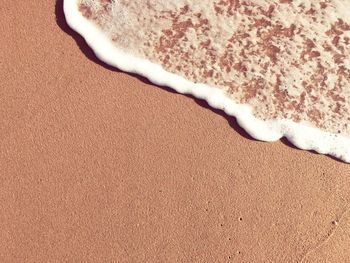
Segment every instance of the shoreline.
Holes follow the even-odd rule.
[[[79,10],[75,0],[64,0],[64,10],[67,21],[70,27],[81,35],[92,49],[98,58],[109,65],[126,72],[141,75],[156,85],[169,87],[181,94],[187,94],[206,101],[212,108],[222,110],[228,115],[236,118],[239,125],[251,136],[255,139],[263,141],[276,141],[284,137],[291,143],[298,148],[304,150],[310,150],[335,157],[345,162],[350,163],[350,138],[337,134],[326,132],[303,123],[299,123],[289,120],[275,120],[263,121],[258,119],[253,116],[251,108],[247,105],[243,104],[237,104],[227,95],[220,89],[202,84],[196,84],[172,73],[165,71],[162,67],[147,60],[141,59],[117,49],[107,37],[91,22],[82,16]]]

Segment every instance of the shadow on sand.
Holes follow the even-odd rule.
[[[65,19],[63,8],[63,0],[56,0],[55,10],[56,20],[57,24],[62,30],[73,38],[80,49],[87,58],[108,70],[120,73],[124,73],[118,69],[109,65],[98,59],[92,49],[88,46],[83,37],[69,27]],[[229,125],[238,133],[243,137],[250,140],[256,140],[248,134],[244,129],[239,126],[235,118],[227,115],[224,111],[213,108],[209,106],[207,102],[203,100],[197,99],[189,95],[182,95],[192,99],[196,103],[202,107],[215,113],[221,116],[226,119]],[[139,80],[146,84],[155,85],[146,78],[135,74],[129,73],[125,73]],[[284,144],[294,149],[301,150],[296,147],[285,138],[283,137],[280,141]],[[177,94],[179,94],[170,88],[163,86],[156,86],[165,91]],[[329,157],[337,161],[341,161],[329,155]],[[314,151],[308,151],[315,154],[319,154]]]

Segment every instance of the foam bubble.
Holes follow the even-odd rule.
[[[168,86],[181,93],[190,94],[198,98],[206,100],[212,107],[224,110],[228,114],[236,117],[238,122],[250,135],[259,140],[272,141],[277,140],[284,136],[299,148],[332,155],[346,162],[350,162],[350,130],[349,126],[350,72],[349,68],[350,17],[343,1],[334,0],[318,3],[311,1],[262,1],[258,0],[242,1],[219,1],[202,2],[186,0],[177,1],[151,0],[130,1],[122,0],[65,0],[64,6],[67,22],[72,28],[83,36],[101,60],[124,71],[136,73],[146,77],[155,84]]]

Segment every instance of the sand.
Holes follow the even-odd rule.
[[[21,3],[8,1],[1,6],[0,73],[1,79],[0,114],[0,262],[350,262],[350,166],[329,157],[295,149],[285,142],[265,143],[250,139],[237,125],[233,119],[211,109],[200,101],[152,85],[143,79],[117,71],[98,61],[80,37],[69,29],[63,20],[62,1],[25,1]]]

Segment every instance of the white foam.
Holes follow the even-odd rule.
[[[64,0],[64,11],[67,22],[71,28],[83,36],[87,43],[93,50],[99,59],[112,66],[118,68],[123,71],[137,74],[145,77],[153,83],[157,85],[167,86],[182,94],[190,94],[197,98],[206,100],[211,107],[225,111],[226,114],[236,117],[238,124],[249,134],[256,139],[264,141],[274,141],[278,140],[284,136],[293,144],[300,149],[309,150],[313,150],[322,154],[328,154],[344,161],[350,163],[350,138],[341,135],[329,133],[316,128],[312,127],[306,123],[297,123],[290,120],[283,119],[270,121],[262,121],[253,116],[252,110],[248,105],[238,104],[236,103],[220,89],[203,84],[197,84],[187,80],[175,74],[165,71],[161,66],[144,59],[139,58],[118,49],[112,42],[95,24],[91,22],[82,15],[78,8],[77,0]]]

